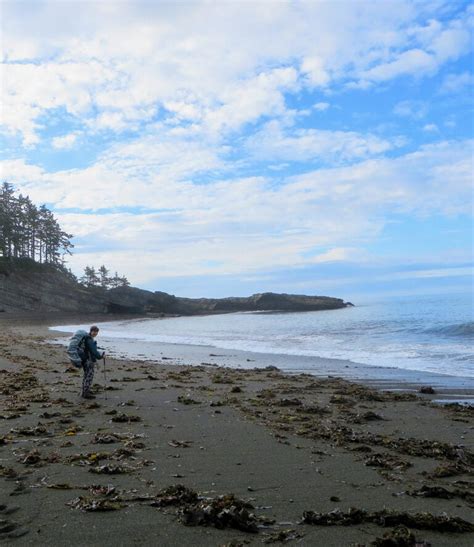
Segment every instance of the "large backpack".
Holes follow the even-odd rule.
[[[81,330],[76,331],[70,340],[67,351],[67,354],[72,364],[77,368],[81,368],[87,357],[86,343],[86,339],[88,334],[85,330],[79,329]]]

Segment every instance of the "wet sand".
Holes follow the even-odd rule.
[[[47,342],[58,335],[48,331],[47,324],[86,321],[90,318],[17,317],[0,317],[0,540],[13,545],[254,545],[284,541],[307,546],[383,545],[384,533],[405,538],[405,544],[470,546],[474,543],[473,512],[473,410],[459,405],[441,406],[430,402],[447,394],[418,394],[419,385],[392,385],[389,392],[337,378],[323,378],[302,374],[286,375],[274,369],[237,368],[218,368],[219,356],[208,356],[208,365],[187,365],[186,355],[153,362],[108,359],[105,379],[101,362],[95,376],[96,400],[86,402],[79,397],[81,373],[68,368],[63,348]]]

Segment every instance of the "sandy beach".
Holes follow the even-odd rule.
[[[220,355],[200,354],[197,360],[178,350],[156,362],[106,359],[106,376],[101,362],[96,371],[93,402],[79,398],[81,372],[69,368],[63,347],[49,343],[58,334],[47,330],[50,325],[99,319],[13,315],[1,318],[0,353],[0,540],[9,545],[176,545],[230,546],[288,542],[308,546],[402,545],[469,546],[474,544],[473,409],[458,405],[438,405],[433,400],[458,397],[459,390],[435,389],[435,393],[418,393],[422,385],[397,385],[395,377],[389,385],[359,384],[337,377],[316,377],[305,374],[284,375],[272,362],[262,369],[251,369],[246,358],[241,368],[219,368]],[[472,391],[463,389],[462,396],[473,397]]]

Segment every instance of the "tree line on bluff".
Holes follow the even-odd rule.
[[[104,264],[96,271],[95,267],[86,266],[83,276],[79,279],[65,266],[66,260],[66,255],[73,255],[71,250],[74,246],[71,241],[73,235],[63,231],[54,215],[44,204],[38,207],[33,203],[29,197],[20,194],[16,197],[14,186],[7,182],[3,182],[0,188],[0,255],[4,261],[23,263],[30,261],[34,263],[44,264],[64,273],[79,282],[88,287],[98,286],[107,289],[131,285],[125,276],[120,276],[116,271],[113,276],[109,276],[109,271]]]

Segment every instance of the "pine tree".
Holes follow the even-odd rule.
[[[92,267],[86,266],[84,270],[84,275],[80,278],[81,283],[88,287],[97,286],[100,282],[100,280],[96,272],[94,267]]]
[[[109,288],[111,284],[111,280],[109,276],[109,270],[104,266],[106,265],[102,265],[98,270],[98,272],[100,280],[100,286],[105,289]]]

